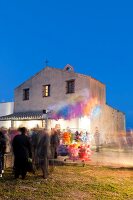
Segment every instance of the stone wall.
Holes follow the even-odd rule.
[[[75,97],[86,96],[87,98],[96,97],[101,103],[105,103],[105,85],[94,79],[88,76],[77,74],[73,72],[69,72],[62,70],[47,67],[15,89],[15,105],[14,110],[15,112],[28,111],[42,110],[47,109],[50,105],[54,105],[66,102],[67,103],[71,102]],[[66,94],[66,81],[70,80],[72,79],[76,80],[75,81],[75,93],[71,94]],[[42,97],[42,86],[48,84],[52,85],[51,86],[51,95],[48,97]],[[30,88],[30,95],[29,100],[23,101],[23,89],[27,89],[25,88]]]
[[[91,132],[94,133],[97,126],[98,127],[101,136],[100,139],[101,144],[118,144],[120,137],[119,137],[121,133],[126,134],[125,121],[125,117],[124,113],[121,112],[105,104],[102,108],[100,114],[95,118],[91,121]]]
[[[91,77],[75,73],[71,70],[70,72],[49,67],[48,66],[15,89],[15,103],[14,112],[21,112],[28,111],[47,110],[51,106],[55,106],[55,107],[59,105],[68,104],[72,102],[74,103],[77,98],[83,97],[87,99],[96,98],[101,108],[99,114],[91,119],[90,126],[90,133],[94,135],[96,127],[98,128],[101,136],[100,139],[100,143],[103,144],[116,143],[118,139],[120,132],[125,132],[125,115],[121,112],[107,105],[106,104],[106,96],[105,85]],[[70,94],[66,94],[66,81],[70,80],[75,79],[75,93]],[[42,97],[42,86],[51,84],[51,92],[49,97]],[[30,90],[30,99],[23,102],[23,89],[27,88],[31,89]]]

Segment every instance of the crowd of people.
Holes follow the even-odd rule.
[[[21,127],[16,130],[17,129],[11,129],[7,130],[2,128],[0,130],[0,177],[2,177],[4,172],[4,154],[12,152],[14,160],[13,168],[14,178],[16,179],[20,177],[24,180],[28,171],[34,173],[40,168],[42,171],[42,175],[44,179],[47,179],[49,174],[49,159],[53,160],[57,158],[57,150],[59,143],[59,132],[60,131],[55,128],[51,129],[51,133],[49,133],[47,129],[41,129],[35,128],[29,131],[26,127]]]
[[[24,180],[28,171],[34,173],[40,168],[42,171],[42,175],[44,179],[47,179],[49,174],[49,163],[54,167],[54,159],[56,159],[58,155],[64,156],[69,155],[69,159],[90,159],[91,154],[90,153],[90,145],[88,145],[90,142],[90,136],[88,132],[83,133],[77,131],[73,133],[70,131],[61,132],[55,125],[55,129],[53,127],[49,133],[47,129],[34,128],[31,130],[29,130],[25,127],[21,127],[17,129],[10,129],[0,128],[0,179],[3,175],[4,171],[4,155],[10,153],[13,157],[13,168],[14,178],[16,179],[20,177]],[[128,146],[133,148],[133,138],[129,131],[127,135],[127,142],[122,136],[118,139],[124,147]],[[100,143],[100,134],[97,126],[94,135],[95,146],[96,148],[96,152],[99,152],[100,148],[99,149]],[[84,151],[84,156],[82,155]]]

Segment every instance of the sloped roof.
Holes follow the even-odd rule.
[[[46,113],[44,116],[43,111],[30,111],[28,112],[21,112],[15,113],[8,115],[2,116],[0,117],[0,121],[5,121],[12,120],[16,121],[15,120],[19,121],[20,119],[20,121],[23,120],[39,120],[46,119],[46,115],[47,117]]]
[[[105,85],[105,84],[98,80],[88,75],[78,73],[74,72],[74,70],[72,66],[68,64],[63,68],[65,69],[61,69],[49,66],[44,67],[43,69],[36,73],[32,76],[19,85],[14,89],[16,89],[22,85],[27,81],[31,79],[32,79],[39,74],[44,70],[48,69],[52,69],[58,71],[59,72],[70,73],[74,73],[76,75],[82,76],[83,77],[90,78],[96,81],[97,81],[102,84]],[[66,69],[68,66],[72,68],[72,70],[68,71],[70,70],[66,70]]]

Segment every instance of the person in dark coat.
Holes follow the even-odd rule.
[[[51,154],[52,159],[56,159],[57,157],[57,149],[60,143],[58,131],[56,129],[52,129],[51,132],[50,142]]]
[[[27,130],[25,127],[21,127],[23,128],[19,128],[18,130],[20,133],[20,134],[15,136],[12,143],[13,150],[14,156],[14,168],[15,178],[19,178],[19,175],[23,176],[22,177],[22,179],[25,179],[26,174],[28,170],[28,162],[29,158],[31,161],[32,157],[31,146],[30,141],[27,135],[26,136]]]
[[[5,138],[2,132],[0,130],[0,177],[2,177],[2,174],[4,170],[4,156],[6,148],[6,143]]]

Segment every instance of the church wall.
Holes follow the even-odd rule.
[[[121,112],[105,104],[102,108],[100,113],[96,118],[92,119],[91,124],[91,131],[94,135],[97,126],[98,128],[98,129],[100,133],[100,143],[103,144],[110,144],[114,145],[119,142],[121,133],[125,134],[125,117],[124,113]]]
[[[29,111],[42,110],[46,109],[51,105],[61,104],[66,103],[66,104],[71,102],[79,96],[83,96],[87,98],[96,97],[97,97],[100,102],[103,103],[105,102],[105,85],[97,81],[92,79],[91,77],[78,74],[77,74],[73,72],[66,72],[66,71],[49,68],[45,68],[45,69],[15,89],[15,107],[14,112]],[[71,94],[66,94],[66,81],[71,80],[71,79],[75,79],[75,93]],[[42,97],[42,85],[46,85],[48,84],[52,85],[51,86],[51,93],[50,97]],[[30,88],[30,99],[27,101],[23,101],[23,89],[25,89],[26,88]]]
[[[106,104],[106,96],[105,85],[89,76],[87,76],[75,73],[57,69],[55,68],[46,67],[46,68],[25,82],[15,89],[15,107],[14,111],[17,112],[35,111],[48,109],[52,106],[56,107],[61,106],[72,103],[74,104],[78,98],[84,97],[86,99],[96,98],[100,107],[100,112],[95,116],[89,116],[90,121],[88,125],[88,130],[92,136],[92,141],[94,144],[94,134],[97,126],[100,133],[100,143],[105,145],[108,144],[116,144],[119,140],[119,136],[122,131],[125,135],[125,115],[121,112],[107,105]],[[68,123],[71,128],[80,129],[83,124],[81,118],[77,119],[75,118],[76,121],[72,120],[68,121],[62,121],[61,126],[66,128]],[[70,80],[75,79],[75,93],[71,94],[66,94],[66,81]],[[50,97],[42,97],[42,86],[51,84],[51,93]],[[30,99],[27,101],[23,101],[23,89],[30,88]],[[50,126],[54,126],[51,123]]]

